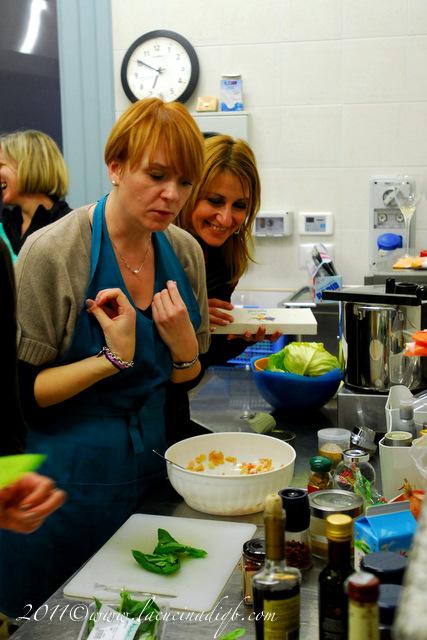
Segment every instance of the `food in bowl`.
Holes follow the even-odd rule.
[[[292,446],[282,440],[264,434],[241,432],[215,433],[192,437],[176,443],[167,449],[164,456],[172,462],[167,462],[168,477],[173,487],[184,499],[189,506],[204,513],[229,516],[242,515],[263,511],[266,494],[288,487],[292,479],[296,454]],[[211,469],[208,464],[210,452],[216,452],[212,457],[217,464],[224,456],[224,463],[214,465]],[[263,469],[254,474],[252,464],[256,468],[260,463],[268,466],[269,470]],[[194,470],[185,468],[192,460],[195,464]],[[241,473],[242,468],[236,465],[246,463],[243,470],[248,472]],[[200,464],[204,466],[204,471],[195,469]],[[263,463],[259,460],[268,461]]]
[[[333,397],[342,381],[343,373],[339,367],[321,375],[315,376],[309,376],[291,373],[284,371],[267,371],[268,357],[261,358],[257,356],[252,358],[250,364],[256,386],[259,392],[266,401],[276,409],[293,411],[297,410],[304,411],[318,408],[324,405]]]
[[[264,473],[274,469],[271,458],[258,458],[253,461],[248,462],[244,461],[239,462],[237,456],[225,455],[223,451],[218,451],[212,450],[207,455],[203,453],[199,454],[195,458],[190,460],[185,469],[197,472],[204,472],[209,473],[213,471],[216,473],[219,472],[223,475],[248,474]]]

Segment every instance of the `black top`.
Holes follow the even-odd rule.
[[[20,409],[18,393],[17,374],[16,327],[15,300],[15,287],[13,267],[9,250],[5,243],[0,238],[0,285],[2,296],[0,319],[0,334],[2,341],[2,357],[4,372],[2,383],[0,387],[0,405],[4,416],[1,421],[2,429],[0,436],[0,455],[8,455],[23,452],[26,429]]]
[[[3,224],[4,229],[15,254],[18,254],[28,236],[35,231],[61,218],[72,210],[64,200],[60,200],[52,196],[47,196],[53,200],[53,204],[50,209],[46,209],[43,205],[39,205],[34,214],[28,228],[21,238],[21,231],[23,219],[21,208],[19,206],[11,207],[5,207],[0,215],[0,220]]]
[[[209,350],[204,354],[199,355],[202,368],[202,372],[196,379],[188,383],[180,384],[169,383],[167,389],[167,395],[165,411],[166,434],[168,445],[196,434],[191,424],[189,402],[187,392],[199,383],[206,369],[214,365],[224,365],[227,361],[243,352],[248,345],[246,341],[242,339],[227,340],[227,335],[212,335]],[[237,284],[230,284],[231,273],[225,263],[222,247],[211,247],[205,244],[201,239],[196,237],[204,253],[206,269],[207,291],[209,299],[214,298],[230,302],[232,294]]]

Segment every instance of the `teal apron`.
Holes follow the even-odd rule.
[[[42,424],[30,425],[27,451],[47,453],[48,457],[40,472],[53,478],[69,495],[66,504],[49,517],[38,531],[28,536],[4,531],[0,533],[0,611],[12,616],[23,615],[24,605],[30,602],[35,608],[43,602],[109,538],[138,507],[140,502],[155,491],[156,485],[166,475],[162,460],[152,453],[153,448],[161,452],[165,451],[164,415],[165,385],[171,374],[172,366],[169,349],[161,339],[150,314],[137,309],[135,366],[97,383],[74,398],[45,410]],[[90,279],[84,298],[94,298],[101,289],[119,287],[132,302],[118,266],[105,222],[105,197],[96,207],[93,220]],[[175,279],[195,329],[200,325],[200,313],[191,286],[164,233],[154,233],[152,237],[155,254],[155,292],[165,288],[167,280]],[[98,353],[105,343],[104,335],[97,321],[83,305],[76,324],[69,350],[58,365],[74,362]]]

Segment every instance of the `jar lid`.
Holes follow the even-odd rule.
[[[332,466],[332,461],[328,458],[324,456],[317,455],[310,458],[310,467],[312,471],[321,471],[326,472],[330,470]]]
[[[355,600],[356,602],[367,603],[373,603],[377,601],[379,593],[379,579],[371,573],[359,571],[361,572],[354,573],[348,578],[347,585],[347,591],[349,599]]]
[[[402,584],[403,576],[408,564],[407,558],[395,552],[387,551],[369,553],[362,557],[360,565],[363,570],[372,573],[378,577],[381,583],[385,583]]]
[[[369,461],[369,453],[361,449],[354,448],[352,449],[348,449],[343,452],[343,456],[345,461],[350,462],[360,462]]]
[[[297,532],[304,531],[309,528],[310,522],[310,510],[307,491],[301,488],[288,487],[278,492],[282,499],[282,503],[286,513],[286,521],[285,530],[289,532]]]
[[[410,446],[412,442],[412,433],[405,431],[389,431],[384,436],[384,444],[388,446]]]
[[[401,585],[393,584],[380,584],[378,602],[380,623],[383,625],[392,626],[394,621],[396,610],[399,604],[402,592],[402,588]]]
[[[265,540],[260,538],[254,538],[247,541],[243,544],[243,553],[248,556],[255,560],[260,561],[264,561],[265,557]]]
[[[326,521],[326,538],[333,540],[340,540],[351,539],[353,530],[353,521],[351,517],[345,514],[332,514],[327,516]]]
[[[311,515],[323,519],[334,513],[345,513],[353,518],[361,514],[363,503],[363,498],[357,494],[345,490],[335,489],[327,489],[313,492],[309,494],[309,499]]]
[[[422,257],[427,257],[427,249],[422,249],[421,251],[420,249],[419,256]]]

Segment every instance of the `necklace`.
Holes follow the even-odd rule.
[[[149,239],[144,255],[141,265],[136,269],[133,268],[127,261],[118,249],[114,243],[113,244],[114,247],[123,263],[124,263],[125,267],[135,275],[138,275],[145,263],[146,259],[147,258],[150,246],[150,241]]]

